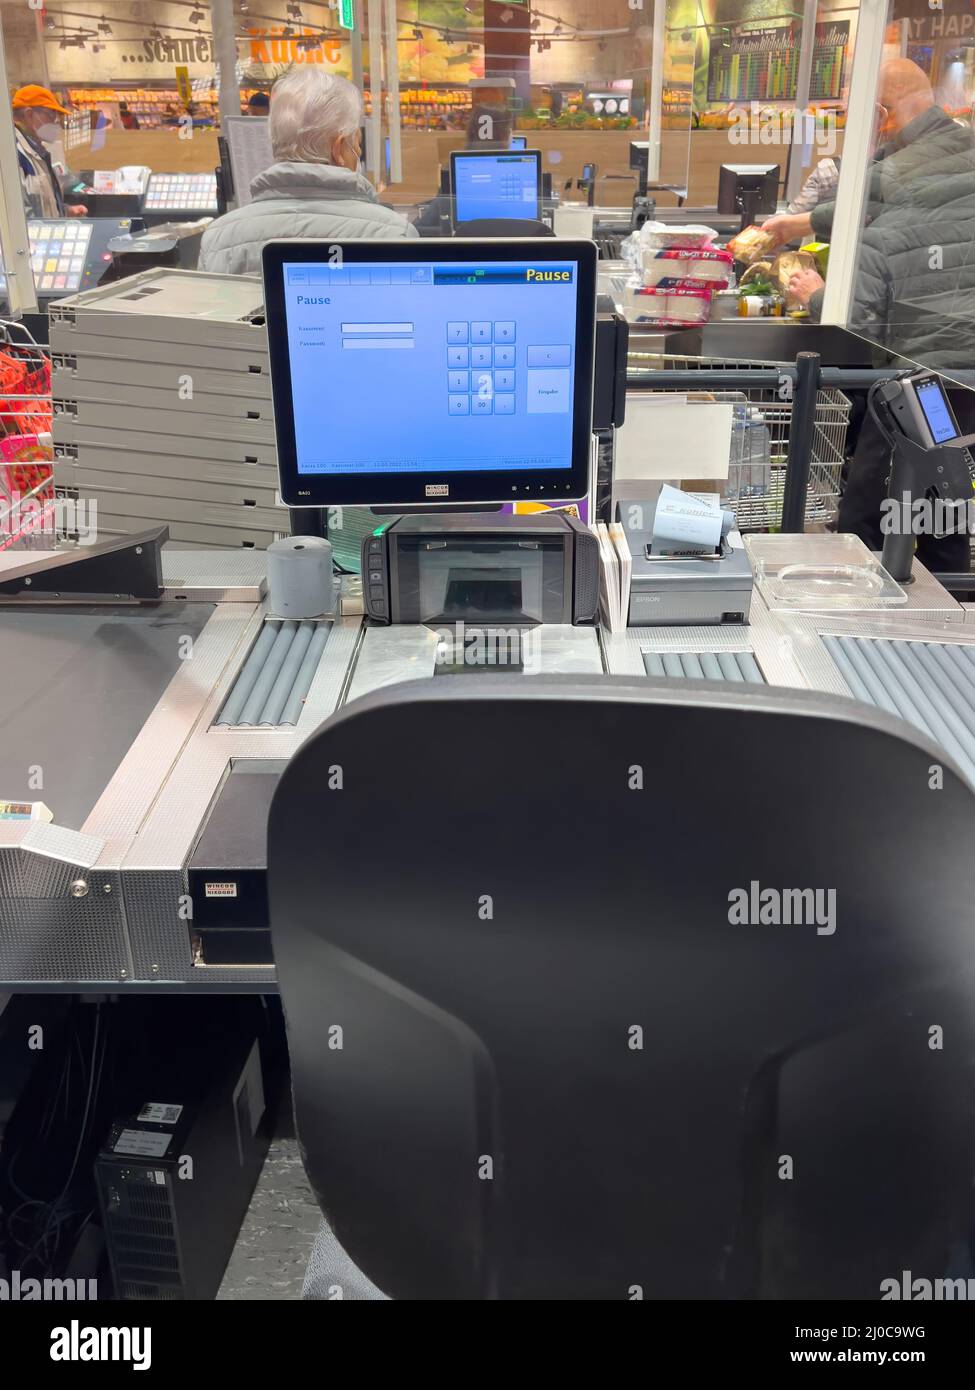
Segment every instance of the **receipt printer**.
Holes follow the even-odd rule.
[[[753,582],[750,564],[737,530],[721,537],[713,552],[691,554],[653,553],[653,506],[643,502],[619,501],[618,515],[625,532],[632,557],[628,626],[658,626],[748,624]]]
[[[376,622],[408,624],[474,622],[573,624],[593,621],[598,603],[599,571],[597,538],[574,516],[554,511],[522,516],[499,513],[406,516],[378,528],[362,541],[362,579],[365,613]]]

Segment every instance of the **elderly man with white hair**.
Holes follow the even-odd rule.
[[[405,217],[379,204],[375,188],[359,171],[359,147],[363,105],[361,94],[351,82],[311,66],[291,70],[277,81],[271,95],[269,124],[274,163],[251,182],[252,201],[216,220],[203,235],[198,269],[226,274],[260,274],[262,245],[273,239],[292,238],[337,241],[362,238],[395,239],[418,235]]]

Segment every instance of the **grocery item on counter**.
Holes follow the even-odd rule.
[[[746,228],[728,242],[726,248],[732,255],[735,261],[748,265],[764,257],[772,249],[773,241],[772,235],[753,225]]]
[[[759,260],[751,264],[742,274],[738,282],[738,289],[740,294],[747,286],[762,283],[772,287],[772,260]],[[752,290],[753,293],[758,291]]]
[[[637,235],[642,247],[658,249],[683,248],[702,248],[710,246],[717,236],[715,229],[699,224],[672,225],[654,221],[645,222]]]
[[[782,295],[772,290],[770,293],[751,293],[739,294],[738,303],[738,315],[744,317],[782,317],[784,310],[784,301]]]
[[[805,252],[813,256],[819,274],[825,279],[827,273],[829,256],[829,244],[815,241],[809,241],[800,246],[800,251]]]
[[[716,288],[725,287],[733,282],[733,258],[729,252],[712,248],[701,249],[683,246],[666,249],[644,248],[642,255],[642,273],[644,284],[651,286],[663,284],[668,285],[675,281],[712,281]]]
[[[793,274],[803,270],[810,269],[818,272],[818,267],[814,256],[804,251],[782,251],[771,264],[771,279],[781,290],[787,308],[801,308],[801,303],[789,290],[789,282]]]
[[[708,321],[714,286],[706,283],[689,284],[685,282],[674,287],[646,286],[628,289],[626,293],[626,308],[633,310],[641,321],[651,321],[659,324],[672,325],[694,324]]]

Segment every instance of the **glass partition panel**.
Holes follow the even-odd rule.
[[[392,202],[419,203],[436,196],[453,150],[509,142],[541,151],[543,172],[554,198],[585,202],[593,178],[597,204],[630,205],[640,174],[631,164],[630,142],[647,139],[653,15],[653,0],[548,0],[539,6],[493,0],[397,0],[400,106],[403,152],[402,181],[388,186],[387,195]],[[678,126],[684,138],[671,181],[686,187],[686,140],[691,108],[685,96]]]
[[[657,52],[651,47],[649,54],[651,78],[658,61],[662,68],[660,156],[659,183],[678,188],[688,204],[698,206],[703,187],[692,161],[700,159],[700,145],[692,146],[692,134],[700,127],[700,104],[697,78],[703,52],[706,32],[697,22],[699,7],[696,0],[666,0],[661,52]],[[664,205],[673,200],[662,197]],[[647,114],[652,127],[652,112]]]

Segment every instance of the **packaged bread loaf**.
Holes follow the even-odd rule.
[[[731,252],[735,260],[747,265],[765,256],[772,247],[772,236],[755,225],[746,228],[728,243],[726,249]]]

